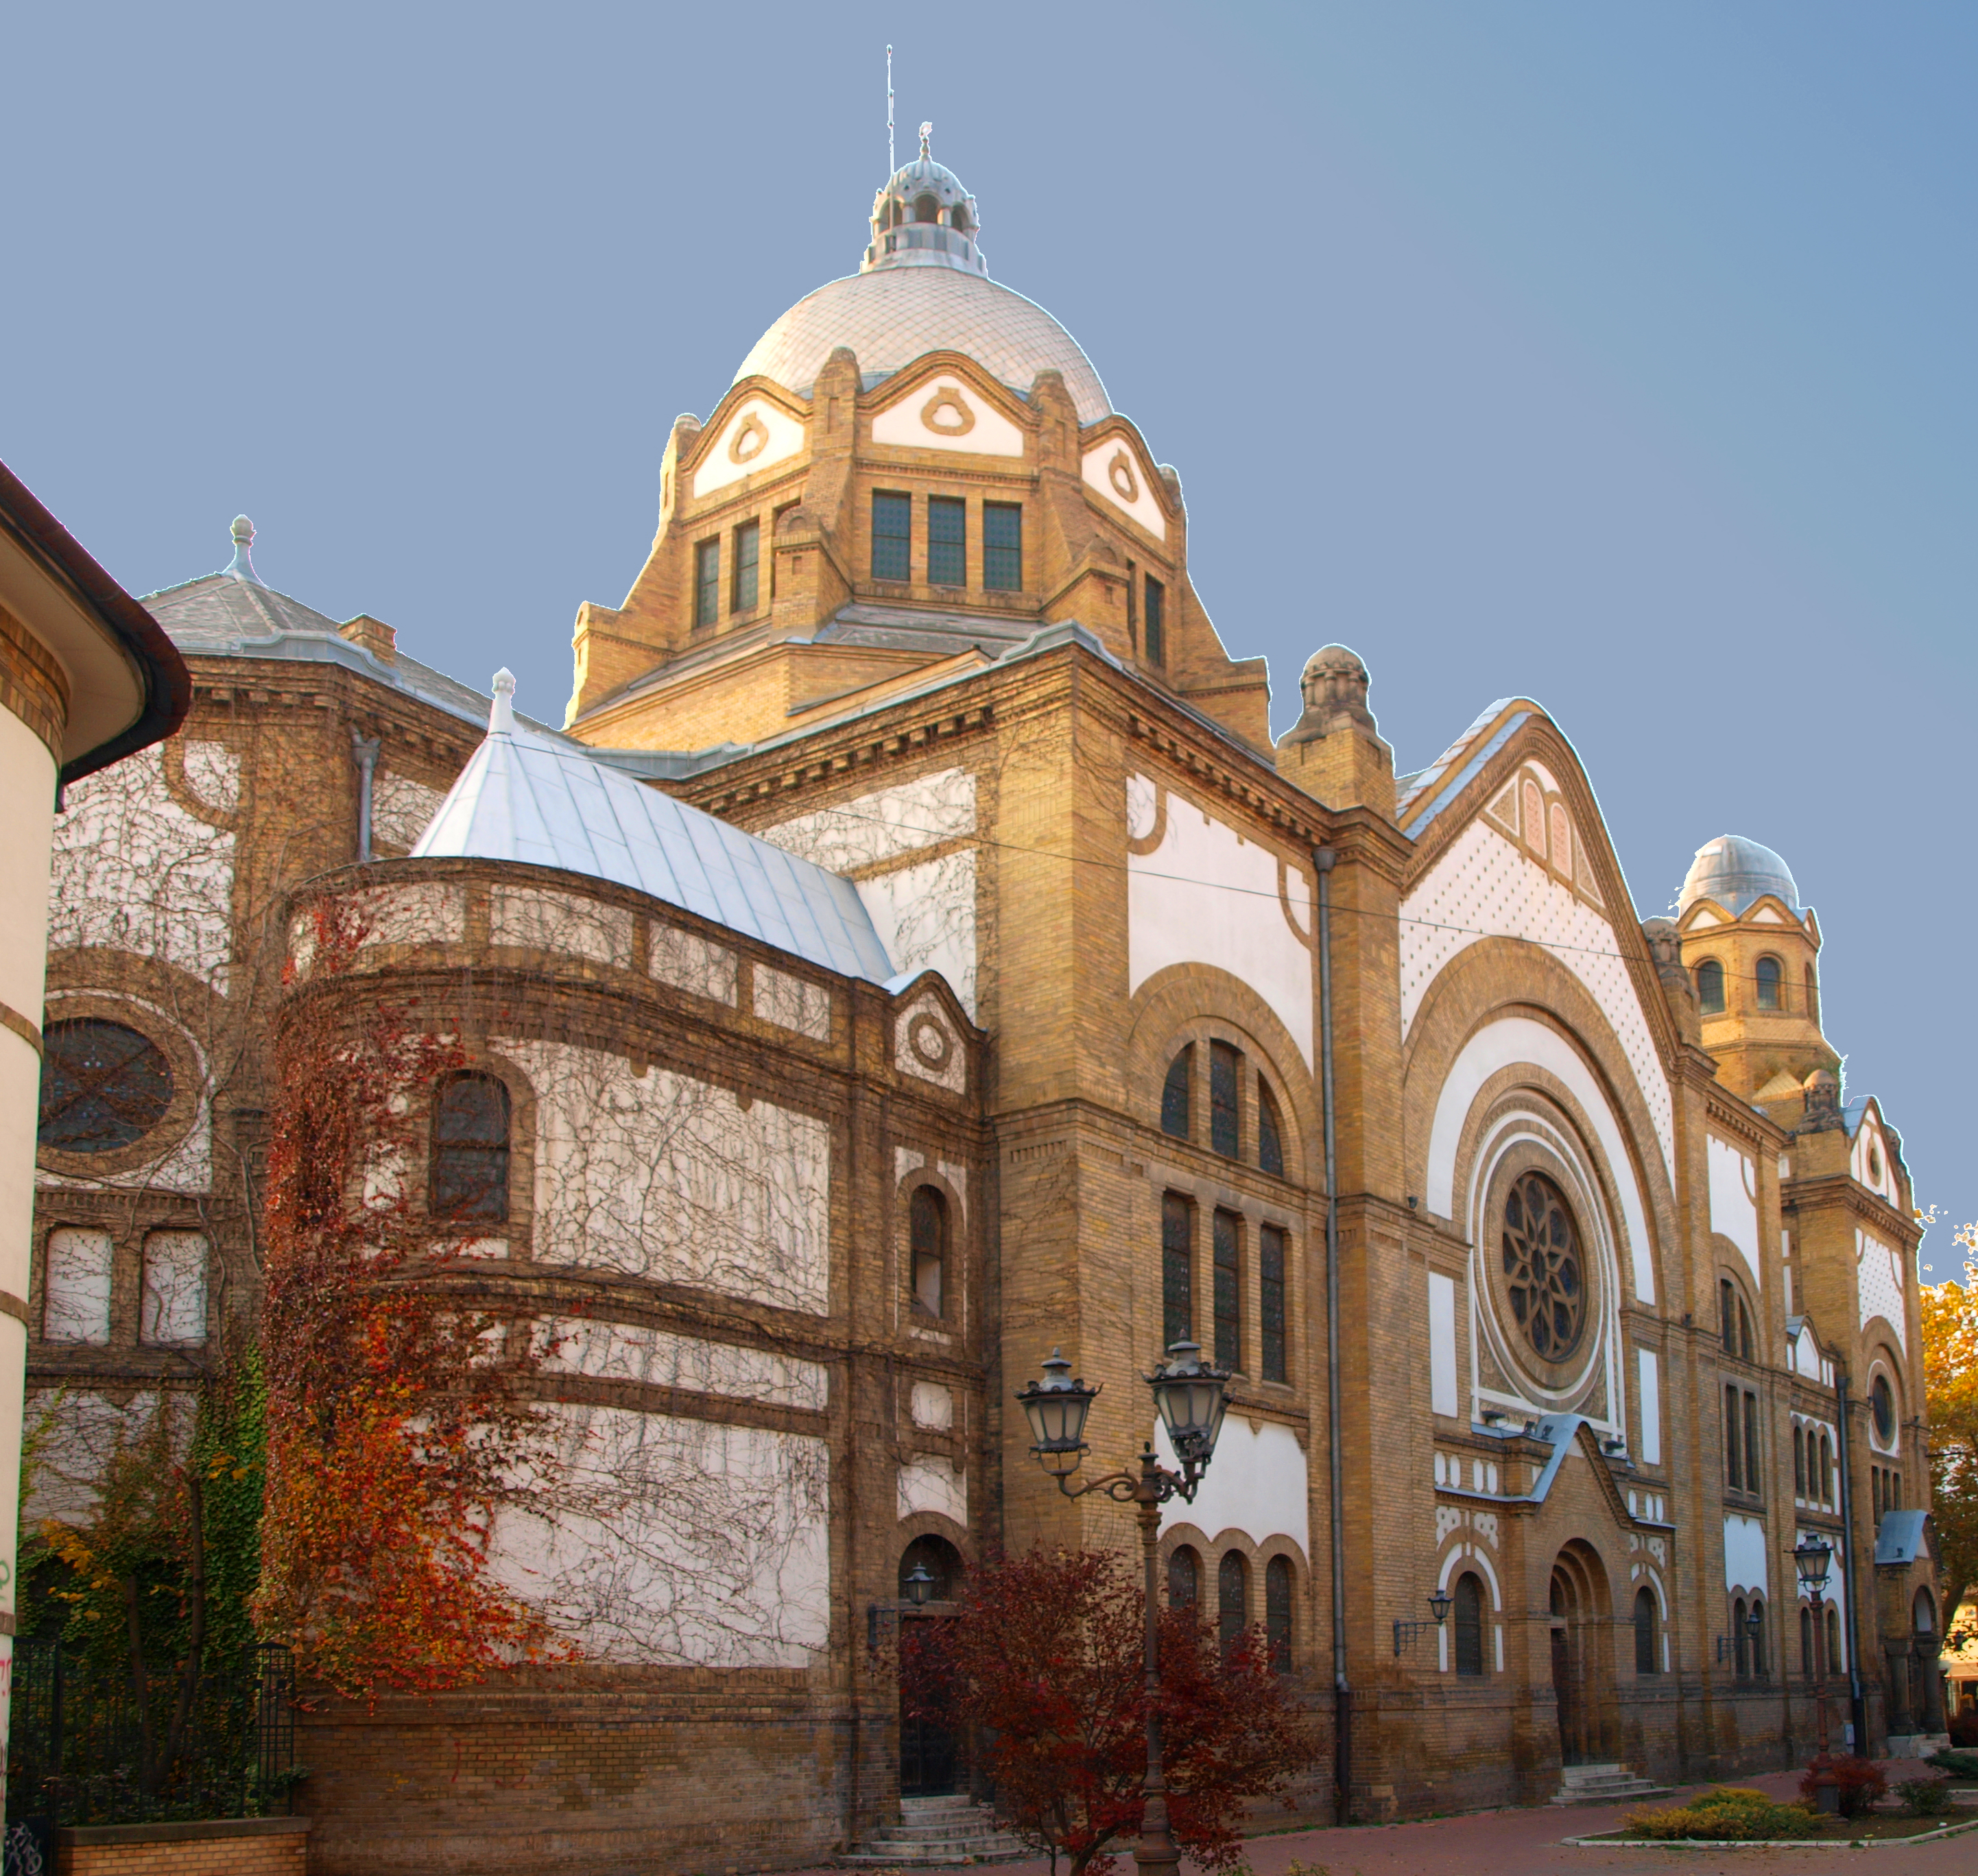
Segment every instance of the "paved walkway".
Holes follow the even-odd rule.
[[[1978,1876],[1978,1831],[1935,1844],[1867,1848],[1857,1851],[1828,1848],[1717,1851],[1652,1845],[1569,1848],[1562,1839],[1618,1828],[1629,1806],[1545,1806],[1377,1826],[1300,1831],[1252,1838],[1245,1857],[1255,1876],[1291,1876],[1294,1864],[1302,1866],[1297,1876],[1608,1876],[1610,1872],[1682,1871],[1691,1876],[1835,1876],[1843,1870],[1866,1876]],[[1782,1798],[1798,1795],[1798,1771],[1722,1781],[1756,1787]],[[982,1876],[1048,1876],[1047,1860],[995,1865]],[[1893,1761],[1884,1766],[1890,1784],[1928,1772],[1921,1764]],[[1133,1876],[1130,1846],[1114,1866],[1114,1876]],[[1185,1876],[1192,1876],[1196,1866],[1184,1861]],[[1960,1822],[1975,1815],[1960,1807]],[[1708,1788],[1684,1787],[1684,1795]]]

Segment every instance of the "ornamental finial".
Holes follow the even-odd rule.
[[[934,126],[931,121],[922,121],[919,127],[920,144],[920,156],[925,160],[931,157],[931,138]]]

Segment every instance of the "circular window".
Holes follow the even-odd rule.
[[[88,1154],[113,1151],[135,1143],[158,1123],[170,1105],[174,1088],[170,1069],[162,1052],[146,1036],[121,1025],[95,1019],[55,1022],[45,1031],[38,1138],[41,1145],[68,1152]]]
[[[1876,1376],[1869,1393],[1874,1426],[1877,1436],[1885,1446],[1893,1444],[1896,1432],[1896,1414],[1892,1389],[1885,1375]]]
[[[1882,1177],[1882,1161],[1878,1149],[1871,1144],[1867,1155],[1867,1164],[1870,1183],[1880,1185]]]
[[[1535,1353],[1550,1362],[1565,1360],[1579,1343],[1584,1327],[1586,1294],[1583,1259],[1576,1228],[1560,1189],[1542,1174],[1528,1172],[1516,1181],[1504,1200],[1502,1257],[1508,1298],[1513,1316]]]

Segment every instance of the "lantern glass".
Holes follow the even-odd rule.
[[[1434,1620],[1439,1627],[1444,1623],[1451,1604],[1452,1598],[1446,1593],[1439,1590],[1428,1597]]]
[[[1077,1470],[1084,1448],[1083,1429],[1092,1401],[1100,1390],[1072,1377],[1070,1362],[1054,1348],[1052,1356],[1044,1363],[1044,1379],[1020,1390],[1017,1397],[1024,1408],[1033,1433],[1032,1449],[1049,1473],[1063,1477]]]
[[[1147,1378],[1176,1456],[1185,1461],[1206,1465],[1215,1448],[1226,1408],[1226,1373],[1201,1362],[1199,1345],[1190,1341],[1179,1341],[1170,1346],[1168,1361]]]
[[[1817,1592],[1824,1588],[1827,1580],[1832,1555],[1832,1546],[1823,1540],[1816,1539],[1799,1545],[1793,1553],[1801,1583],[1809,1590]]]
[[[923,1562],[917,1562],[905,1578],[905,1585],[910,1601],[916,1607],[924,1607],[936,1581]]]

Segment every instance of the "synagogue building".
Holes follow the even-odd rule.
[[[1165,1587],[1232,1632],[1259,1624],[1313,1712],[1319,1750],[1293,1802],[1311,1821],[1388,1818],[1775,1769],[1813,1751],[1816,1647],[1828,1660],[1834,1729],[1867,1749],[1941,1726],[1910,1175],[1877,1100],[1846,1088],[1821,1019],[1821,923],[1781,857],[1704,827],[1672,916],[1641,919],[1567,729],[1520,694],[1489,702],[1428,767],[1398,775],[1355,652],[1325,644],[1302,671],[1303,715],[1274,741],[1264,661],[1231,659],[1191,580],[1182,488],[1057,320],[991,276],[976,200],[923,146],[874,196],[856,266],[775,319],[706,416],[677,418],[660,468],[657,537],[628,594],[577,612],[574,688],[560,725],[531,718],[505,672],[483,694],[419,663],[379,619],[334,622],[263,580],[243,518],[228,568],[145,600],[187,659],[195,695],[179,734],[70,788],[55,844],[41,1124],[28,1385],[55,1417],[38,1513],[82,1516],[94,1465],[257,1319],[274,1039],[307,999],[415,1008],[461,1059],[432,1092],[417,1203],[471,1244],[474,1290],[541,1334],[538,1395],[577,1491],[501,1508],[488,1567],[562,1640],[561,1656],[448,1694],[316,1702],[300,1723],[313,1867],[326,1872],[800,1866],[872,1838],[908,1796],[968,1787],[968,1743],[898,1713],[898,1625],[939,1620],[977,1559],[1040,1542],[1132,1547],[1130,1511],[1054,1490],[1011,1398],[1057,1346],[1101,1392],[1087,1431],[1095,1465],[1124,1464],[1156,1430],[1143,1374],[1168,1344],[1192,1339],[1231,1373],[1229,1412],[1200,1495],[1166,1511]],[[332,978],[312,950],[325,908],[351,911],[362,942]],[[1815,1535],[1834,1547],[1817,1627],[1792,1552]]]

